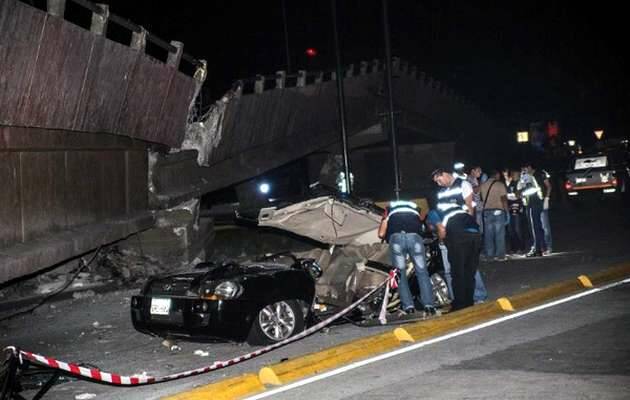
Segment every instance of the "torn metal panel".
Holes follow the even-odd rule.
[[[298,203],[279,209],[274,207],[260,209],[258,220],[260,226],[272,227],[285,230],[326,244],[345,245],[351,244],[356,245],[376,243],[380,242],[377,232],[381,219],[381,215],[367,209],[361,208],[339,200],[332,196],[324,196]]]

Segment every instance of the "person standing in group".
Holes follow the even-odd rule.
[[[448,259],[448,249],[442,240],[440,240],[438,245],[440,250],[444,272],[444,278],[445,278],[448,290],[448,294],[451,301],[453,300],[452,276],[450,263]],[[475,284],[473,299],[475,304],[485,302],[488,296],[486,288],[479,270],[477,269],[474,276]],[[426,224],[429,229],[437,233],[437,225],[441,222],[442,218],[437,210],[430,210],[426,218]]]
[[[480,197],[482,202],[484,230],[483,239],[485,256],[489,258],[494,257],[494,261],[505,261],[506,248],[505,243],[505,227],[508,220],[507,190],[498,170],[493,170],[488,179],[480,185]]]
[[[444,241],[448,250],[448,260],[451,266],[453,293],[452,311],[456,311],[474,304],[474,290],[475,286],[474,275],[478,268],[479,261],[480,237],[479,227],[472,215],[473,211],[472,200],[473,190],[469,182],[455,177],[442,169],[437,169],[430,174],[434,182],[441,187],[437,195],[437,203],[436,207],[442,216],[442,220],[436,224],[439,238]]]
[[[546,256],[552,254],[552,236],[550,222],[549,218],[550,198],[552,187],[550,179],[552,178],[549,173],[541,168],[540,172],[533,170],[530,164],[529,168],[538,182],[542,182],[541,188],[543,196],[543,207],[541,213],[541,223],[544,234],[544,250],[542,254]]]
[[[532,257],[541,256],[544,248],[544,231],[542,227],[542,220],[541,216],[543,209],[543,193],[540,185],[536,177],[535,170],[530,163],[526,163],[523,167],[521,172],[521,176],[517,187],[520,191],[525,205],[528,219],[531,229],[533,242],[530,250],[525,256]]]
[[[470,170],[468,175],[466,179],[470,184],[472,188],[473,192],[472,197],[472,205],[473,211],[471,214],[475,219],[480,228],[480,231],[482,234],[484,229],[483,224],[483,210],[480,198],[479,189],[480,191],[480,181],[482,174],[482,170],[480,166],[473,166]]]
[[[420,234],[422,230],[422,221],[417,205],[412,201],[391,201],[382,219],[377,236],[388,241],[392,262],[400,274],[400,279],[398,288],[402,309],[402,314],[409,314],[415,312],[415,308],[406,274],[406,256],[412,261],[420,290],[420,299],[426,316],[436,315],[436,310],[434,306],[432,287],[426,264],[423,239]]]
[[[510,248],[512,253],[517,254],[524,252],[525,248],[525,237],[523,229],[523,219],[525,215],[523,201],[517,188],[518,183],[520,179],[520,171],[518,169],[510,171],[510,176],[511,178],[507,187],[507,200],[510,218],[508,226],[508,235],[510,242]]]

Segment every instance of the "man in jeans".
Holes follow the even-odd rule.
[[[474,304],[474,288],[475,284],[474,275],[478,268],[480,240],[479,227],[472,215],[472,197],[473,189],[469,183],[441,169],[437,169],[430,174],[434,182],[441,187],[437,195],[437,200],[436,208],[441,212],[442,220],[437,225],[438,237],[445,243],[448,250],[448,259],[451,266],[453,296],[452,311],[459,310]]]
[[[436,310],[434,306],[432,286],[427,269],[423,239],[420,235],[422,228],[422,221],[416,204],[409,201],[392,201],[387,209],[379,227],[378,236],[389,243],[389,247],[393,264],[398,270],[400,274],[398,289],[402,307],[401,314],[409,314],[415,312],[415,308],[406,274],[406,255],[410,260],[414,264],[415,274],[419,284],[421,301],[426,316],[436,315]]]
[[[523,229],[523,224],[525,216],[523,201],[520,193],[517,188],[517,185],[520,179],[520,170],[510,170],[510,181],[507,187],[507,199],[509,211],[508,237],[510,238],[511,246],[511,250],[513,254],[517,254],[522,253],[525,249],[525,232]]]
[[[500,172],[494,169],[489,179],[480,186],[480,194],[483,205],[483,213],[484,235],[483,239],[485,252],[486,257],[490,258],[494,257],[494,261],[505,261],[506,248],[505,243],[505,226],[508,219],[507,189],[504,183],[500,179]]]
[[[444,270],[444,277],[446,281],[448,290],[449,297],[452,301],[453,299],[452,276],[450,263],[448,259],[448,250],[443,241],[439,241],[439,247],[442,259]],[[486,288],[478,268],[474,276],[475,284],[473,299],[475,304],[486,302],[488,296]],[[440,214],[437,210],[431,210],[426,217],[427,224],[430,229],[437,232],[437,224],[441,223],[442,218]]]

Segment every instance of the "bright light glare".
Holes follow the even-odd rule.
[[[597,139],[600,140],[602,137],[604,133],[604,130],[595,130],[594,133]]]
[[[268,194],[270,190],[270,185],[267,183],[261,183],[259,186],[259,191],[264,194]]]
[[[517,142],[520,143],[525,143],[529,141],[529,136],[528,131],[521,131],[517,132]]]

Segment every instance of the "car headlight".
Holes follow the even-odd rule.
[[[232,299],[236,298],[241,295],[243,290],[242,286],[235,282],[231,281],[224,281],[215,287],[214,291],[214,295],[220,298],[227,299]]]

